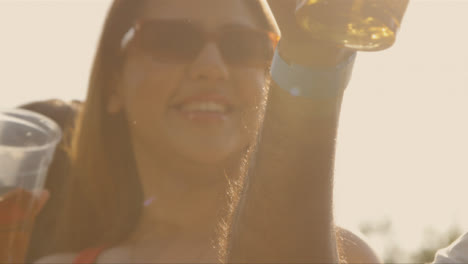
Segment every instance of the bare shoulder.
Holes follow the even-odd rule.
[[[77,255],[76,253],[59,253],[61,254],[56,254],[43,257],[36,261],[35,264],[72,264]]]
[[[340,249],[340,253],[347,263],[371,263],[373,264],[382,262],[369,244],[362,236],[363,235],[351,231],[342,227],[336,227],[337,241],[338,246]]]

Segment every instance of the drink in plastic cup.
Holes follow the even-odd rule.
[[[302,28],[318,39],[329,42],[334,43],[339,46],[362,51],[374,51],[386,49],[393,45],[409,0],[303,0],[297,5],[296,14],[297,21]]]
[[[48,118],[37,113],[25,110],[16,109],[14,110],[0,110],[0,263],[23,263],[28,245],[35,218],[40,209],[39,196],[41,194],[48,168],[57,144],[61,140],[62,133],[58,125]]]

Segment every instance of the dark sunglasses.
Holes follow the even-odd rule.
[[[235,66],[260,67],[267,67],[271,61],[274,49],[280,37],[272,32],[264,31],[237,25],[226,26],[215,32],[205,32],[197,25],[188,21],[180,20],[140,20],[126,33],[121,43],[122,49],[126,50],[130,46],[137,48],[137,50],[151,55],[154,60],[165,62],[170,62],[181,63],[193,61],[199,54],[207,42],[214,41],[217,45],[221,53],[223,59],[227,64]]]

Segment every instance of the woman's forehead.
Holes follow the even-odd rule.
[[[142,18],[149,19],[153,18],[164,19],[187,19],[198,23],[211,29],[217,28],[227,24],[237,24],[255,27],[257,26],[251,10],[246,5],[243,0],[167,0],[159,1],[149,0],[144,7],[143,10]]]

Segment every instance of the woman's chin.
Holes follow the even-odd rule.
[[[169,138],[168,143],[170,142],[174,151],[187,159],[196,163],[205,164],[218,164],[224,162],[229,162],[234,159],[238,159],[242,156],[241,152],[248,143],[247,137],[240,135],[228,135],[230,136],[212,134],[208,136],[206,135],[201,136],[201,135],[186,134],[184,135],[178,135],[178,137]]]
[[[230,150],[219,150],[202,149],[198,149],[198,151],[191,151],[185,155],[188,159],[196,163],[200,163],[200,165],[212,165],[221,164],[225,162],[230,162],[233,157],[233,156],[239,157],[239,155],[237,151]],[[236,155],[233,155],[233,153],[236,153]]]

